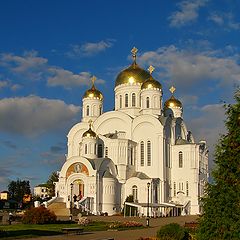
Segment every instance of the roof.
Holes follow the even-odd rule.
[[[144,173],[140,172],[136,172],[130,177],[136,177],[140,179],[150,179],[150,177],[149,177]]]

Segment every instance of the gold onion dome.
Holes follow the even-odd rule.
[[[90,121],[89,125],[89,129],[85,132],[83,133],[82,137],[95,138],[96,138],[97,135],[96,134],[91,128],[92,121],[91,123]]]
[[[172,94],[172,96],[166,101],[164,105],[166,109],[167,108],[176,107],[182,108],[182,104],[179,100],[174,97],[173,93],[174,93],[176,89],[172,86],[170,89],[170,91]]]
[[[138,49],[134,47],[131,52],[132,52],[133,61],[132,65],[120,72],[117,77],[115,83],[115,87],[120,86],[118,85],[130,83],[131,84],[138,83],[142,84],[143,83],[148,79],[149,79],[151,75],[145,70],[140,67],[139,66],[136,62],[136,54],[138,50]]]
[[[162,85],[156,80],[151,76],[153,75],[151,75],[154,70],[154,67],[152,66],[151,65],[148,69],[150,73],[150,78],[149,78],[142,84],[141,89],[141,90],[146,89],[161,89],[162,87]]]
[[[96,77],[94,75],[91,79],[92,83],[92,85],[91,89],[87,90],[84,95],[83,98],[96,98],[102,100],[103,98],[103,96],[101,92],[95,88],[94,83],[96,81]]]

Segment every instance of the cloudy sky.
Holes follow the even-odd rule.
[[[131,63],[130,50],[135,45],[139,50],[137,62],[146,69],[151,63],[156,69],[153,75],[163,84],[164,100],[168,99],[170,95],[168,89],[173,84],[177,89],[175,95],[184,103],[184,117],[196,140],[207,139],[211,155],[214,145],[220,133],[224,132],[224,117],[223,102],[232,103],[235,85],[239,85],[240,74],[239,57],[240,17],[240,2],[235,0],[171,0],[134,0],[128,1],[94,0],[90,1],[44,0],[39,1],[21,0],[0,1],[0,190],[5,190],[9,181],[19,179],[31,180],[31,186],[45,182],[52,171],[59,170],[64,161],[66,150],[66,136],[72,125],[81,119],[82,94],[89,88],[91,75],[96,75],[98,79],[96,85],[104,95],[104,111],[113,109],[114,84],[116,76],[120,71]]]

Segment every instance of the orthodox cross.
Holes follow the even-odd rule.
[[[152,73],[155,69],[151,64],[148,69],[148,70],[150,73],[151,75]]]
[[[169,89],[173,96],[174,91],[175,93],[176,88],[173,86],[172,85],[170,89]]]
[[[92,125],[93,120],[92,122],[91,118],[88,122],[89,124],[89,129],[91,129]]]
[[[97,78],[95,77],[97,76],[92,76],[91,78],[92,84],[93,86]]]
[[[133,47],[131,51],[134,62],[136,62],[136,55],[138,51],[139,50],[135,47]]]

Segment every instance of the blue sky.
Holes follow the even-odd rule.
[[[146,69],[151,63],[155,68],[154,77],[163,85],[164,101],[170,97],[168,89],[172,84],[177,88],[175,96],[183,102],[185,119],[196,140],[207,139],[211,154],[220,133],[224,132],[224,112],[221,101],[232,103],[233,99],[234,86],[239,85],[240,74],[239,57],[240,15],[240,2],[233,0],[193,0],[165,1],[161,0],[101,1],[53,0],[31,1],[9,0],[0,2],[0,190],[5,190],[10,180],[23,179],[30,180],[32,187],[47,180],[52,171],[60,170],[66,151],[66,136],[72,125],[81,119],[81,102],[84,92],[89,88],[91,75],[96,75],[98,79],[96,84],[104,96],[104,112],[113,109],[114,85],[116,74],[131,63],[130,50],[135,46],[139,49],[137,62]]]

